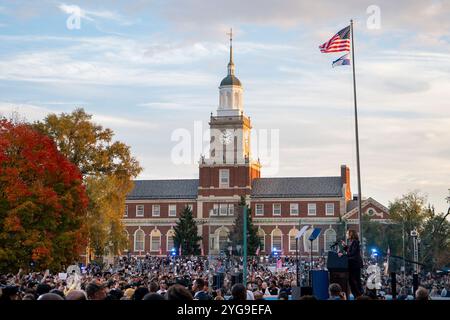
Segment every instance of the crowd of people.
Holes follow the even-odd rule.
[[[292,288],[297,286],[296,258],[283,258],[281,263],[277,263],[278,258],[250,259],[248,263],[247,287],[241,284],[242,258],[218,257],[213,258],[201,257],[157,257],[148,255],[143,257],[120,257],[114,263],[104,267],[94,264],[72,268],[69,272],[51,273],[48,270],[44,272],[25,272],[21,270],[16,274],[0,274],[0,300],[207,300],[253,300],[270,299],[289,300],[292,295]],[[397,299],[433,299],[433,297],[450,297],[450,276],[427,273],[421,277],[421,286],[416,292],[412,293],[412,275],[408,275],[405,280],[398,275]],[[392,295],[389,277],[382,274],[382,287],[378,290],[367,290],[356,300],[373,299],[389,299]],[[336,300],[356,299],[344,292],[339,284],[333,282],[329,287],[329,299]],[[302,262],[300,268],[300,286],[308,285],[308,262]],[[325,269],[325,262],[320,259],[314,263],[314,269]],[[305,295],[301,299],[316,299],[316,297]]]

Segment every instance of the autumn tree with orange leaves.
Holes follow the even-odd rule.
[[[32,260],[38,270],[48,268],[56,270],[79,260],[79,256],[85,250],[87,235],[87,231],[85,223],[88,203],[88,199],[79,169],[57,150],[56,146],[52,139],[40,133],[27,124],[21,123],[13,123],[5,119],[0,119],[0,272],[9,272],[16,271],[20,268],[28,268]]]

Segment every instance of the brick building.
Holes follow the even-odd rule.
[[[215,116],[211,114],[209,123],[211,132],[209,157],[202,157],[199,162],[199,179],[161,180],[136,180],[134,190],[127,196],[124,222],[129,240],[129,250],[132,254],[149,253],[155,255],[167,255],[173,247],[173,227],[183,209],[188,206],[192,209],[198,225],[198,232],[203,238],[201,246],[205,254],[217,254],[228,247],[228,235],[234,222],[236,209],[241,197],[245,196],[262,242],[261,253],[268,254],[275,249],[286,255],[295,254],[295,234],[304,225],[322,228],[320,236],[312,243],[313,255],[322,255],[336,239],[336,232],[343,218],[348,228],[358,229],[358,213],[357,202],[352,196],[350,185],[350,169],[345,165],[341,165],[336,176],[326,177],[301,177],[263,178],[260,174],[261,164],[252,158],[250,144],[251,120],[243,112],[243,88],[235,73],[231,42],[227,76],[221,82],[219,88],[219,105]],[[387,219],[388,209],[371,198],[363,200],[362,206],[363,214],[368,214],[374,219]],[[304,239],[300,246],[301,254],[309,254],[310,242]]]

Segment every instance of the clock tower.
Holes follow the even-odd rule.
[[[250,139],[251,131],[251,119],[244,114],[243,105],[243,87],[240,81],[235,75],[235,66],[233,60],[232,34],[230,31],[230,51],[229,62],[227,68],[227,75],[221,82],[219,88],[219,104],[217,110],[216,115],[211,114],[209,123],[210,127],[210,153],[208,158],[201,157],[200,166],[200,173],[199,194],[205,196],[237,196],[250,195],[252,179],[260,177],[260,163],[252,160]]]

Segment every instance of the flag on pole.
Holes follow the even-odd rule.
[[[162,255],[163,251],[162,253],[162,247],[160,247],[159,250],[159,255]]]
[[[179,256],[181,256],[182,252],[181,245],[179,247]]]
[[[202,243],[201,248],[201,256],[204,256],[204,248]]]
[[[259,256],[260,250],[260,246],[258,246],[255,254],[257,255],[255,256]]]
[[[330,53],[335,52],[350,51],[350,26],[347,26],[341,30],[329,40],[323,44],[319,46],[320,51],[323,53]]]
[[[348,53],[343,56],[342,56],[336,60],[332,62],[332,67],[344,65],[350,65],[350,54]]]

